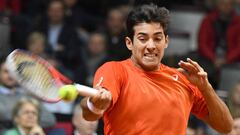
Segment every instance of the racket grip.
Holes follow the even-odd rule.
[[[78,84],[74,84],[74,85],[76,88],[79,94],[83,96],[93,97],[94,96],[97,94],[98,90],[95,89],[90,87]]]

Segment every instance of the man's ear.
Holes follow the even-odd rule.
[[[133,44],[132,40],[128,37],[125,37],[125,41],[127,48],[131,51],[133,48]]]
[[[169,43],[169,38],[167,34],[165,40],[166,40],[165,43],[165,48],[167,48]]]

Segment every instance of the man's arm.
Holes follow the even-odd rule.
[[[101,118],[105,110],[106,111],[110,105],[112,100],[112,96],[110,92],[104,89],[105,88],[98,87],[97,89],[99,90],[97,95],[93,97],[89,98],[90,97],[85,97],[81,102],[81,104],[80,104],[83,110],[83,118],[89,121],[93,121],[97,120]]]
[[[207,104],[209,114],[208,115],[208,116],[203,119],[206,122],[212,127],[218,131],[223,133],[227,133],[231,131],[232,129],[233,124],[233,120],[231,115],[227,107],[223,101],[219,98],[210,84],[205,87],[206,88],[200,88],[202,89],[201,92]]]
[[[217,95],[211,85],[208,81],[207,77],[207,73],[195,62],[190,59],[187,59],[187,62],[180,61],[179,63],[180,67],[184,69],[184,70],[179,69],[181,70],[178,71],[183,72],[191,83],[197,86],[203,96],[203,97],[206,102],[208,111],[208,115],[203,119],[206,122],[219,132],[226,133],[230,132],[232,129],[233,124],[233,120],[231,115],[227,107],[223,102]]]

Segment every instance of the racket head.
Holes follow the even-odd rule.
[[[71,83],[71,81],[58,72],[55,68],[42,58],[29,52],[23,50],[17,49],[16,49],[8,55],[6,62],[7,65],[11,76],[25,89],[33,95],[42,100],[50,103],[54,103],[60,101],[61,99],[58,94],[58,91],[61,86],[65,85],[61,79],[69,81],[68,83]]]

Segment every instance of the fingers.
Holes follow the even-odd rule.
[[[35,134],[41,135],[45,135],[43,129],[38,125],[35,126],[30,130],[29,135],[37,135]]]
[[[189,62],[185,62],[181,60],[178,64],[179,64],[180,67],[187,71],[189,72],[187,73],[195,73],[199,72],[199,71],[193,64]]]
[[[90,100],[94,105],[96,108],[105,110],[106,109],[107,109],[111,102],[112,98],[112,96],[110,92],[103,88],[99,86],[95,88],[98,89],[98,92],[96,96],[90,98]]]
[[[187,58],[187,62],[182,61],[182,59],[179,63],[179,66],[184,69],[188,71],[190,73],[195,73],[204,72],[203,68],[196,62],[192,60],[189,58]]]
[[[198,75],[204,78],[207,78],[207,73],[206,72],[202,72],[202,71],[198,73]]]
[[[187,58],[187,61],[193,65],[197,70],[198,68],[198,71],[205,71],[203,69],[198,63],[194,61],[189,58]]]
[[[187,58],[187,62],[182,61],[182,59],[179,63],[179,66],[182,67],[178,70],[181,72],[188,75],[189,74],[196,74],[201,77],[206,78],[207,78],[207,74],[203,69],[198,63],[194,61],[189,58]],[[183,71],[184,70],[186,71]]]
[[[207,74],[203,69],[198,63],[194,61],[189,58],[187,58],[187,61],[193,65],[198,71],[197,74],[202,77],[205,78],[207,78]]]

